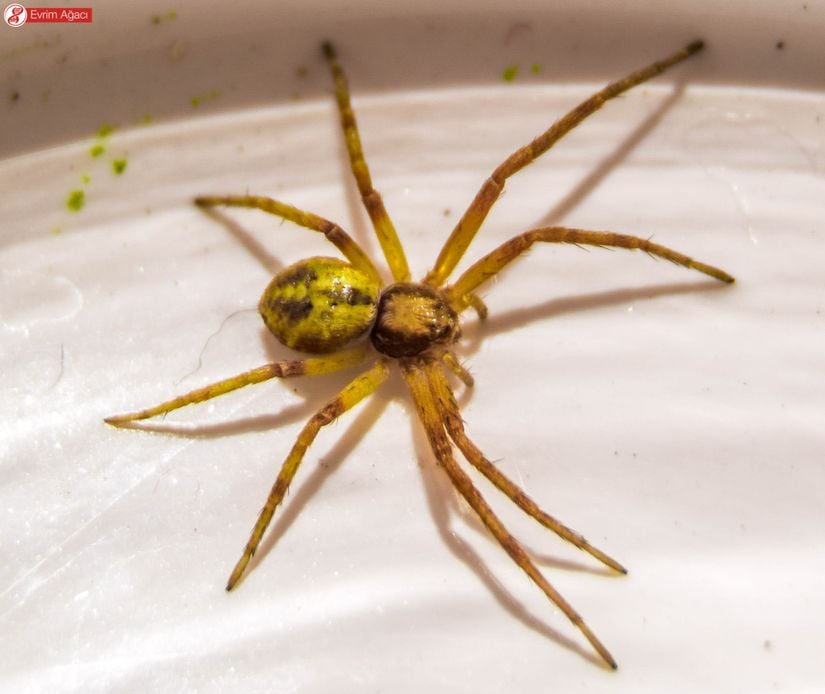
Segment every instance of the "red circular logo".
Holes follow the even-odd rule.
[[[21,26],[26,23],[28,16],[27,10],[21,4],[10,4],[5,8],[4,15],[4,21],[11,27],[16,28]]]

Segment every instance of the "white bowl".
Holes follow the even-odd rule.
[[[822,659],[825,408],[825,282],[822,222],[825,104],[821,89],[825,2],[803,4],[675,3],[654,13],[642,2],[526,3],[510,11],[494,3],[176,3],[151,10],[124,2],[95,7],[91,26],[33,25],[3,32],[4,138],[0,146],[0,363],[2,367],[0,633],[4,633],[2,691],[524,691],[814,691],[825,677]],[[552,222],[646,236],[731,271],[739,282],[731,288],[637,253],[540,247],[482,291],[492,314],[484,326],[468,315],[461,355],[477,379],[476,389],[460,397],[469,433],[536,501],[628,566],[628,577],[614,577],[537,526],[481,480],[483,494],[620,662],[616,674],[602,667],[582,637],[510,561],[442,480],[399,378],[318,438],[245,581],[230,595],[222,589],[276,473],[304,420],[347,381],[347,375],[260,385],[175,413],[154,424],[169,435],[113,430],[102,417],[143,406],[291,353],[265,334],[253,307],[273,271],[301,258],[334,251],[316,235],[256,212],[227,211],[225,226],[193,208],[192,196],[205,193],[266,193],[340,222],[377,258],[378,250],[350,177],[319,42],[334,39],[349,75],[368,161],[418,277],[428,269],[451,228],[493,166],[598,87],[697,38],[708,41],[706,52],[607,106],[511,182],[467,255],[470,261],[522,230]],[[86,195],[82,211],[69,211],[66,199],[78,189]]]

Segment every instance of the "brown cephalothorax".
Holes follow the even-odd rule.
[[[521,544],[507,529],[454,457],[455,447],[477,471],[531,518],[615,571],[625,573],[623,566],[546,512],[481,452],[468,436],[448,376],[455,376],[469,388],[474,381],[450,347],[461,337],[459,314],[471,307],[482,321],[488,312],[476,290],[536,244],[550,243],[640,250],[731,284],[735,280],[728,273],[648,240],[614,232],[555,227],[533,229],[511,238],[471,265],[451,284],[446,284],[501,192],[507,179],[542,155],[567,133],[611,99],[644,82],[701,50],[703,43],[695,40],[684,48],[603,88],[574,108],[534,140],[511,154],[492,172],[447,239],[435,263],[421,283],[411,283],[409,267],[399,237],[370,176],[350,100],[346,78],[330,43],[321,46],[335,81],[335,93],[353,176],[395,283],[385,287],[380,273],[364,250],[338,225],[318,215],[267,197],[250,195],[200,196],[194,202],[201,207],[227,206],[255,208],[324,235],[346,259],[318,257],[295,263],[274,277],[258,304],[265,323],[276,338],[293,349],[321,356],[273,362],[209,385],[143,410],[105,419],[117,426],[159,415],[268,379],[302,375],[317,376],[371,364],[307,421],[284,462],[245,547],[228,580],[227,591],[234,588],[246,570],[307,451],[321,429],[374,393],[397,366],[405,381],[436,460],[453,485],[510,557],[579,630],[609,667],[615,668],[617,662],[581,617],[544,576]]]
[[[376,350],[391,357],[397,358],[417,356],[433,346],[450,345],[460,337],[459,317],[439,292],[422,284],[405,282],[391,285],[384,290],[379,299],[376,320],[370,335],[372,343]]]

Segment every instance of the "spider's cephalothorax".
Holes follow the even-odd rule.
[[[448,376],[455,375],[469,388],[474,381],[449,348],[460,336],[459,314],[471,306],[483,320],[487,311],[475,290],[538,242],[637,249],[699,271],[726,283],[735,281],[728,273],[643,238],[606,231],[593,231],[564,227],[542,227],[518,234],[476,262],[449,286],[445,285],[504,188],[505,181],[551,148],[553,144],[611,99],[648,80],[699,51],[703,43],[697,40],[671,55],[606,86],[574,108],[526,146],[515,151],[490,174],[452,232],[422,284],[412,283],[403,247],[381,198],[374,188],[364,156],[345,77],[331,44],[321,46],[333,75],[340,118],[354,178],[395,283],[385,288],[373,261],[343,229],[327,219],[265,196],[200,196],[194,202],[204,208],[220,205],[256,208],[322,234],[347,260],[317,257],[291,265],[274,277],[260,299],[259,310],[268,328],[284,344],[299,351],[320,356],[272,362],[140,411],[106,418],[106,422],[117,426],[152,417],[269,379],[303,375],[316,376],[372,363],[306,422],[282,466],[242,554],[229,577],[227,591],[237,585],[318,431],[376,391],[387,378],[392,361],[399,366],[434,454],[446,476],[510,557],[574,624],[609,666],[616,668],[616,661],[569,603],[553,588],[515,537],[511,535],[455,459],[454,448],[493,485],[536,521],[617,572],[625,573],[623,566],[541,509],[469,440]]]
[[[461,334],[458,315],[439,292],[422,284],[403,282],[394,284],[384,289],[380,296],[375,323],[370,334],[371,342],[377,351],[391,357],[398,358],[418,356],[432,347],[448,346],[457,340]]]

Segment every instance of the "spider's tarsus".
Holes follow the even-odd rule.
[[[240,581],[249,562],[254,554],[254,549],[248,555],[246,550],[236,564],[227,582],[225,590],[228,592],[232,591]]]
[[[618,670],[618,664],[611,654],[601,642],[584,622],[577,623],[577,625],[593,647],[606,664],[613,670]]]
[[[107,424],[118,427],[122,426],[122,425],[135,420],[137,418],[131,415],[125,414],[123,415],[114,415],[106,417],[103,421]]]
[[[607,555],[588,544],[588,546],[595,551],[590,552],[590,554],[601,561],[604,564],[610,568],[623,575],[628,575],[628,570],[621,564]]]
[[[226,592],[230,592],[237,586],[240,581],[242,573],[238,573],[237,566],[230,576],[225,587]]]
[[[704,48],[705,44],[703,40],[699,39],[692,42],[686,46],[685,50],[691,55],[696,53],[700,51]]]

